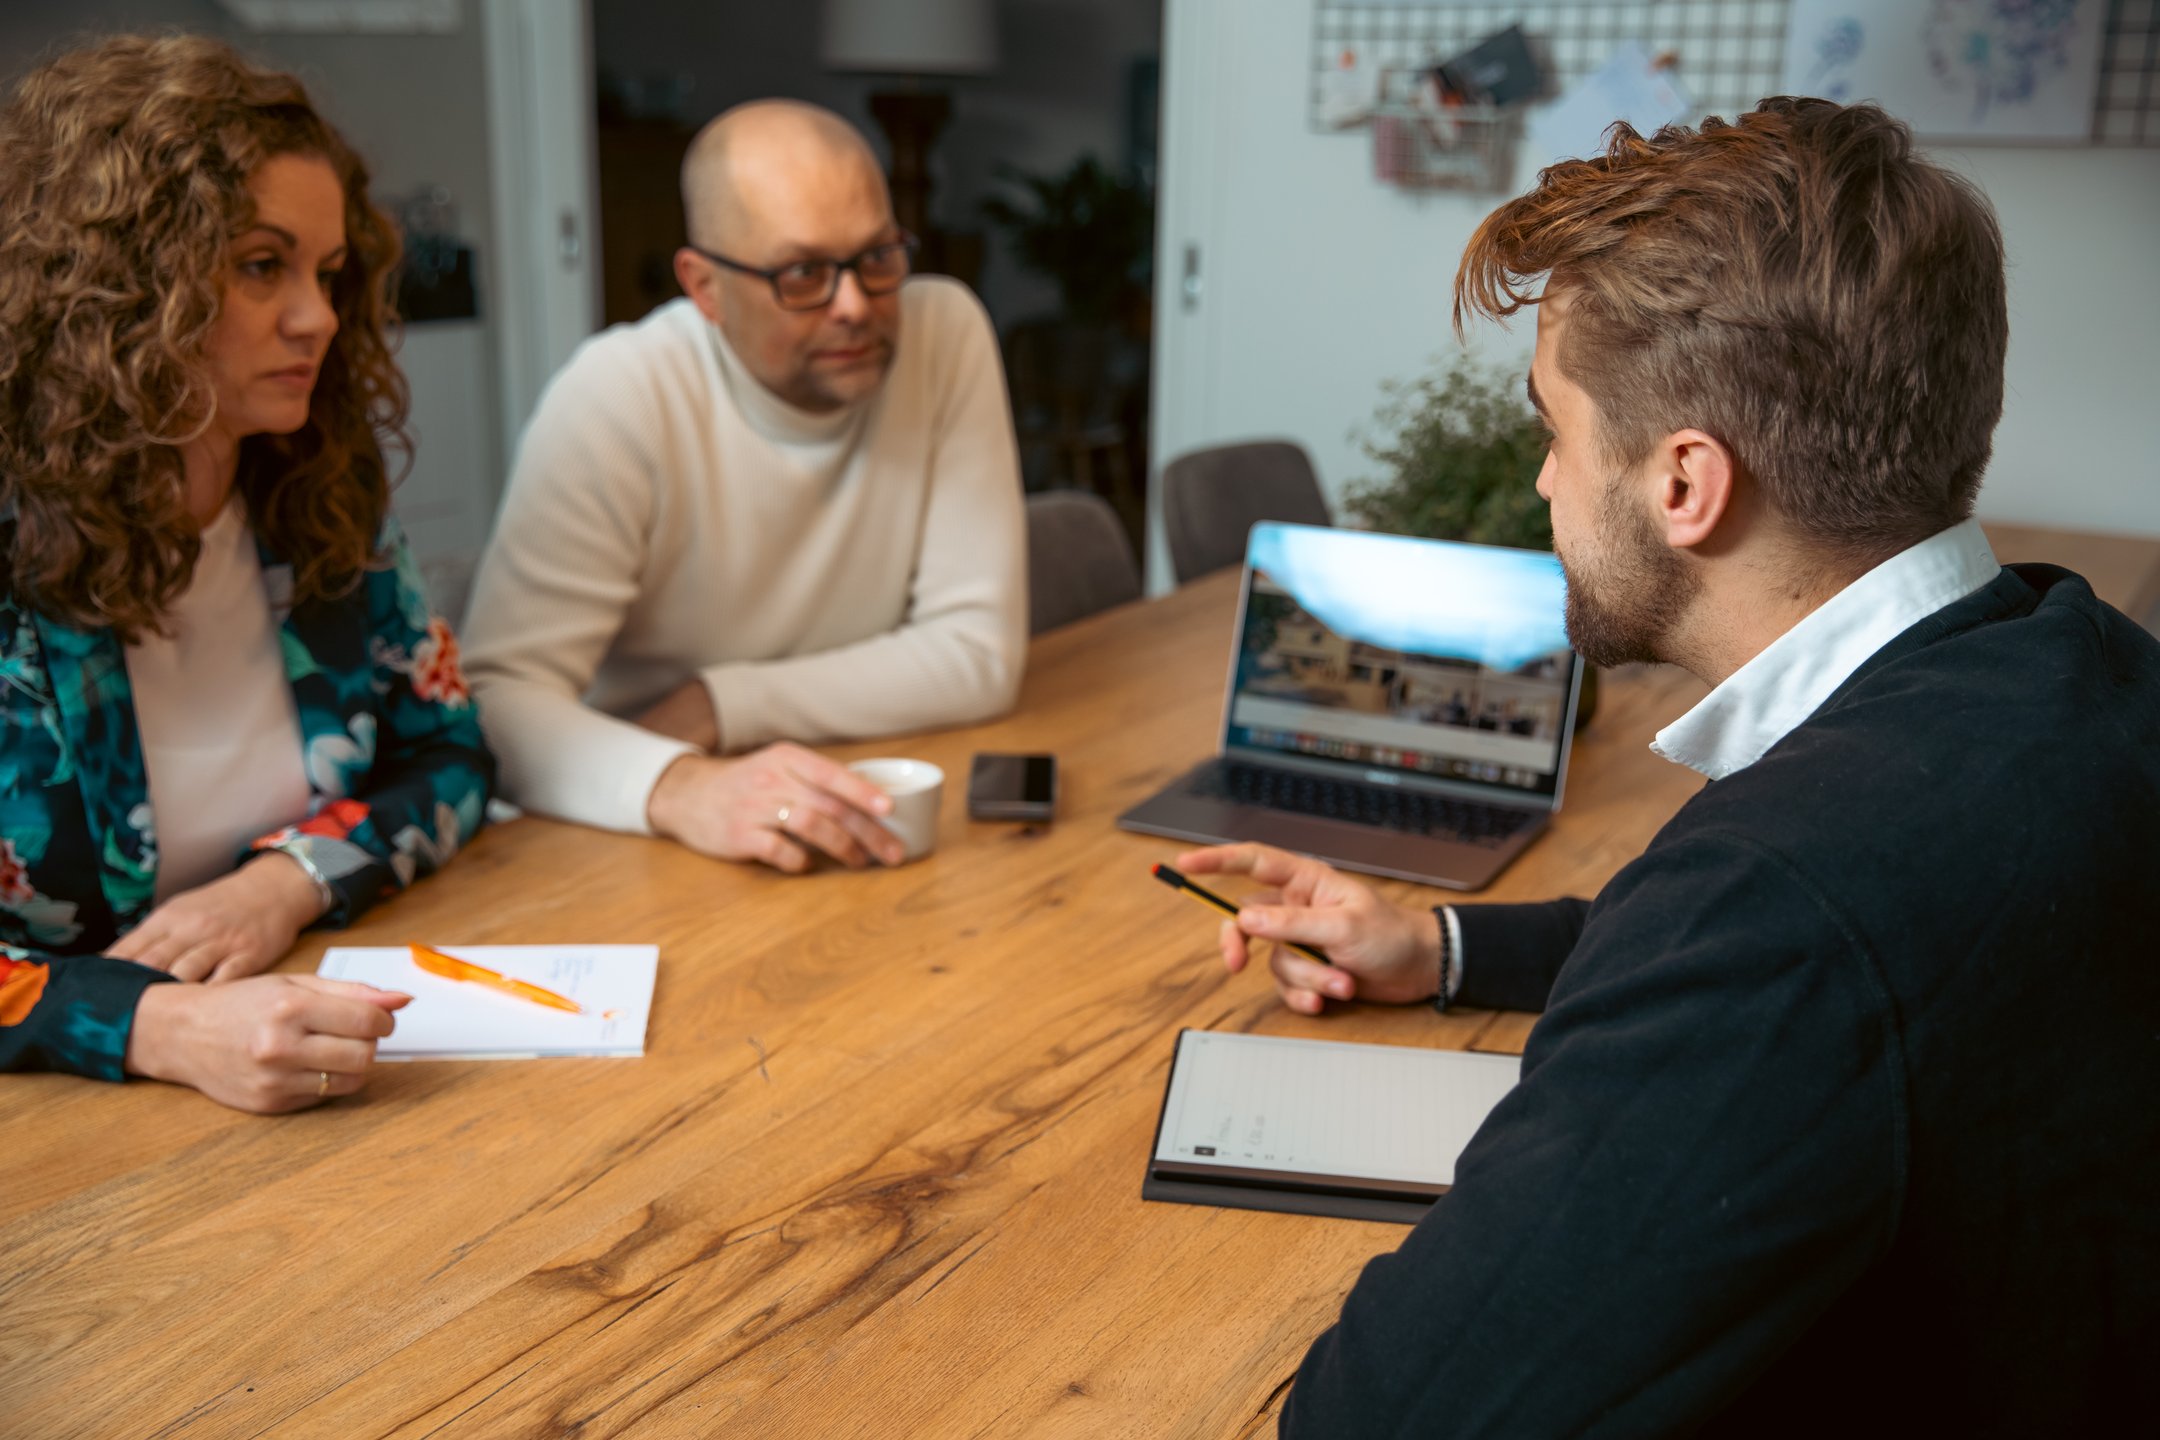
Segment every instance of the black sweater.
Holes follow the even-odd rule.
[[[1898,636],[1760,761],[1697,794],[1595,901],[1460,909],[1467,969],[1458,1004],[1544,1009],[1525,1050],[1522,1082],[1464,1152],[1455,1185],[1395,1253],[1373,1260],[1303,1364],[1280,1425],[1284,1436],[2125,1433],[2160,1416],[2160,645],[2061,569],[2021,566]]]

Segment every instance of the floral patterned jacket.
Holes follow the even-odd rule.
[[[153,906],[158,859],[156,831],[123,645],[109,629],[79,630],[24,608],[0,582],[0,1070],[51,1068],[119,1080],[137,999],[160,973],[95,953],[141,922]],[[252,848],[285,850],[326,881],[336,898],[326,922],[346,924],[382,895],[440,867],[481,825],[495,775],[447,623],[430,614],[410,550],[393,520],[379,538],[381,561],[345,599],[290,609],[291,568],[262,548],[265,583],[279,619],[286,674],[294,695],[312,801],[306,818],[255,841]]]

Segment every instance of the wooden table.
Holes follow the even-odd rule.
[[[1113,816],[1212,749],[1236,588],[1226,574],[1041,638],[1017,713],[983,728],[847,750],[922,755],[960,777],[975,749],[1050,750],[1062,757],[1063,810],[1048,829],[972,824],[949,781],[938,853],[900,871],[792,877],[700,859],[672,846],[527,818],[484,833],[449,872],[373,912],[340,943],[657,941],[664,957],[645,1059],[383,1065],[360,1096],[291,1118],[247,1118],[173,1087],[10,1076],[0,1132],[0,1431],[10,1436],[962,1435],[1268,1435],[1290,1375],[1368,1257],[1399,1242],[1398,1227],[1140,1202],[1138,1194],[1175,1033],[1183,1025],[1519,1051],[1528,1016],[1356,1008],[1317,1022],[1282,1010],[1262,974],[1224,975],[1207,918],[1144,873],[1175,846],[1113,829]],[[1698,689],[1673,671],[1615,677],[1577,755],[1563,818],[1489,893],[1521,897],[1596,888],[1695,787],[1642,746]],[[331,936],[310,936],[287,966],[311,970]]]
[[[2038,561],[2062,565],[2084,576],[2099,597],[2147,626],[2160,619],[2160,537],[2119,534],[2098,534],[1990,521],[1983,524],[1998,559],[2007,564]]]
[[[360,1095],[293,1118],[248,1118],[176,1088],[9,1076],[0,1148],[0,1431],[11,1437],[144,1436],[1222,1436],[1269,1434],[1296,1364],[1370,1256],[1399,1242],[1394,1226],[1140,1202],[1138,1194],[1175,1033],[1182,1025],[1519,1052],[1530,1016],[1360,1007],[1312,1020],[1282,1010],[1262,974],[1223,975],[1207,918],[1144,874],[1173,845],[1113,830],[1112,817],[1212,748],[1235,591],[1227,574],[1039,639],[1019,710],[993,726],[842,751],[922,755],[959,777],[975,749],[1054,750],[1063,761],[1063,812],[1049,829],[970,824],[949,784],[939,853],[901,871],[792,877],[699,859],[670,845],[526,819],[485,832],[455,866],[336,938],[354,943],[657,941],[664,959],[645,1059],[385,1065]],[[1701,693],[1677,671],[1614,673],[1576,755],[1561,819],[1486,895],[1498,899],[1593,892],[1698,785],[1643,744]],[[311,970],[331,936],[310,936],[287,966]]]

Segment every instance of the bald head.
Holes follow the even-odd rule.
[[[824,228],[835,216],[874,214],[889,222],[890,204],[881,168],[863,137],[841,117],[821,107],[790,100],[759,100],[732,107],[706,125],[693,142],[682,165],[682,192],[690,237],[694,243],[726,253],[747,252]]]
[[[786,402],[814,412],[859,403],[881,384],[897,352],[901,325],[898,281],[906,275],[905,235],[895,223],[883,173],[860,134],[832,112],[799,102],[770,100],[741,105],[714,119],[696,138],[683,164],[683,185],[689,242],[675,254],[676,277],[704,317],[718,326],[733,352],[759,383]],[[832,282],[825,301],[811,305],[783,301],[782,277],[792,277],[798,293],[807,275],[813,299],[820,283]],[[859,265],[875,250],[882,258],[872,274],[873,294]]]

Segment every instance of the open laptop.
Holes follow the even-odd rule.
[[[1560,803],[1576,705],[1579,665],[1565,635],[1563,572],[1552,554],[1327,528],[1264,523],[1249,538],[1219,754],[1118,818],[1121,828],[1196,842],[1262,841],[1363,872],[1465,890],[1486,884],[1543,829]]]

